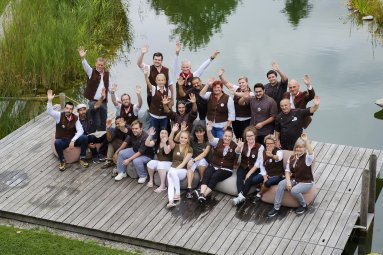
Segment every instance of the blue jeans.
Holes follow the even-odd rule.
[[[246,180],[244,186],[242,190],[242,194],[245,196],[249,192],[251,187],[254,185],[259,184],[263,182],[263,176],[259,173],[255,172]]]
[[[163,129],[167,129],[168,119],[168,118],[159,119],[152,117],[150,119],[150,126],[155,128],[156,133],[155,135],[155,139],[158,139],[159,137],[160,131]]]
[[[213,127],[212,129],[212,133],[215,138],[217,138],[221,139],[223,136],[223,128],[221,128]]]
[[[132,161],[134,167],[137,173],[140,178],[147,177],[147,172],[145,168],[146,164],[152,159],[146,156],[143,156],[143,155],[136,158]],[[124,160],[129,158],[133,156],[135,153],[132,148],[126,148],[128,149],[121,150],[118,155],[117,164],[117,169],[118,173],[126,173],[126,167],[123,163]]]
[[[272,176],[274,177],[269,177],[267,181],[263,184],[268,188],[269,188],[273,185],[276,185],[285,178],[281,177],[283,176]]]
[[[89,107],[91,118],[93,119],[96,126],[96,130],[99,131],[106,131],[107,109],[107,103],[104,101],[98,109],[94,109],[94,104],[95,106],[96,101],[89,101]]]
[[[64,162],[64,157],[63,150],[64,150],[68,147],[71,142],[71,139],[63,139],[57,138],[59,139],[55,139],[55,143],[54,143],[56,151],[60,160],[60,162]],[[86,152],[88,144],[88,137],[85,135],[81,135],[76,141],[74,145],[76,147],[81,147],[80,159],[82,159],[86,157]]]
[[[291,181],[292,188],[290,192],[293,197],[298,200],[299,204],[302,206],[306,206],[306,203],[302,194],[307,192],[312,188],[314,184],[312,183],[297,183],[293,178]],[[274,202],[274,207],[277,211],[278,210],[280,209],[283,196],[284,193],[286,188],[286,179],[281,181],[280,181],[278,185],[278,190],[277,190]]]

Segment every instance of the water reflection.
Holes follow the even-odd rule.
[[[218,1],[214,0],[194,1],[182,0],[151,0],[150,2],[151,6],[156,12],[158,16],[162,10],[169,19],[169,23],[175,25],[175,27],[171,33],[171,39],[178,39],[183,45],[191,50],[195,50],[208,44],[212,35],[221,31],[221,25],[227,22],[227,17],[233,13],[240,1],[234,0]]]
[[[285,7],[283,11],[282,12],[286,14],[288,16],[289,22],[290,23],[296,28],[298,26],[301,19],[308,17],[309,14],[313,7],[313,5],[306,0],[286,0]]]

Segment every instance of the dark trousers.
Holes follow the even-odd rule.
[[[202,181],[202,185],[207,185],[210,189],[214,189],[218,182],[220,182],[228,178],[232,175],[232,172],[227,170],[224,170],[220,169],[216,170],[213,166],[210,165],[206,168],[205,173]]]
[[[237,171],[237,182],[236,180],[237,190],[239,194],[243,189],[244,185],[244,181],[247,173],[249,169],[247,167],[246,169],[239,167]]]
[[[107,103],[104,101],[98,109],[94,109],[94,104],[95,106],[96,101],[92,100],[93,101],[89,101],[89,108],[91,117],[94,121],[96,126],[96,130],[99,131],[106,131],[107,110]]]
[[[88,144],[92,144],[100,143],[101,145],[101,146],[98,152],[96,148],[90,148],[91,153],[93,158],[98,157],[96,156],[101,155],[105,156],[107,151],[108,144],[106,138],[106,134],[104,134],[104,135],[98,138],[92,135],[88,135]]]
[[[263,176],[259,173],[255,172],[245,181],[244,186],[242,192],[242,193],[244,196],[247,195],[253,185],[259,184],[263,182]]]
[[[71,139],[55,139],[55,148],[59,158],[61,162],[64,162],[64,157],[63,150],[67,148],[71,142]],[[85,135],[81,135],[76,141],[74,145],[76,146],[74,147],[81,147],[80,159],[85,158],[86,156],[86,152],[88,144],[88,137]]]
[[[243,133],[246,127],[248,127],[250,124],[250,120],[252,119],[247,119],[249,120],[242,121],[236,120],[232,122],[232,125],[234,133],[236,138],[243,138]]]
[[[285,178],[281,177],[283,176],[272,176],[274,177],[269,177],[267,181],[264,183],[265,187],[269,188],[273,185],[276,185]]]
[[[256,143],[260,144],[264,146],[265,146],[264,141],[264,137],[265,139],[266,135],[257,135],[256,139]]]
[[[155,135],[155,139],[159,139],[159,135],[161,130],[163,129],[167,129],[168,125],[169,118],[158,119],[153,117],[151,117],[150,122],[150,126],[155,128],[156,133]]]

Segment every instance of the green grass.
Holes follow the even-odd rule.
[[[73,255],[77,254],[82,255],[122,255],[137,254],[104,247],[91,242],[85,242],[66,238],[52,234],[45,230],[31,230],[19,229],[12,227],[0,226],[0,254],[5,255],[26,255],[24,254],[33,255],[42,255],[40,254],[49,255],[49,254],[56,255],[61,255],[68,254]]]
[[[374,19],[378,24],[383,25],[383,2],[379,0],[350,0],[350,4],[352,8],[358,10],[361,15],[363,16],[370,15],[374,16]]]

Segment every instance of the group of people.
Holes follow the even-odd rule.
[[[109,73],[105,67],[105,59],[97,58],[95,68],[91,68],[86,60],[86,51],[80,46],[79,53],[88,78],[84,94],[89,103],[77,105],[78,116],[73,113],[74,104],[68,101],[63,112],[54,111],[52,106],[53,92],[49,89],[47,111],[56,121],[55,147],[60,161],[59,168],[62,172],[66,167],[63,150],[67,148],[81,147],[79,164],[84,168],[90,165],[85,159],[87,147],[91,151],[94,164],[105,160],[103,168],[115,167],[111,174],[117,182],[127,177],[127,165],[132,164],[138,176],[138,184],[146,183],[150,187],[154,187],[154,171],[158,172],[160,184],[154,191],[159,192],[168,191],[168,208],[174,207],[181,198],[181,181],[187,179],[186,198],[190,199],[194,197],[203,204],[219,182],[226,180],[236,171],[237,179],[236,183],[238,194],[233,200],[234,206],[243,203],[253,186],[257,187],[255,201],[259,201],[264,193],[273,185],[278,185],[273,209],[268,213],[269,217],[278,215],[283,194],[287,189],[299,202],[300,206],[295,210],[298,214],[306,211],[307,207],[303,194],[312,188],[313,184],[312,164],[314,160],[314,155],[307,136],[303,131],[310,124],[312,115],[319,108],[320,98],[316,96],[309,76],[305,74],[303,81],[307,87],[307,91],[301,91],[297,80],[289,80],[276,63],[272,62],[272,69],[266,73],[269,84],[256,83],[251,89],[247,76],[240,76],[237,85],[228,81],[224,77],[225,69],[218,70],[218,79],[211,78],[203,85],[201,75],[220,52],[216,51],[195,71],[191,72],[191,63],[187,60],[179,61],[181,45],[177,43],[173,75],[163,64],[163,55],[159,52],[153,53],[153,65],[148,65],[142,62],[149,46],[143,46],[136,64],[142,71],[146,82],[148,110],[142,109],[141,86],[135,88],[137,103],[133,103],[131,97],[127,92],[116,98],[117,86],[111,82]],[[113,127],[111,119],[107,119],[107,105],[109,97],[116,108],[116,116]],[[294,151],[284,167],[283,162],[284,151]],[[193,190],[193,181],[196,171],[201,178],[197,188]],[[148,118],[149,130],[144,129],[144,123]],[[313,104],[310,108],[306,106],[311,100]],[[96,135],[97,131],[105,131],[100,135]],[[175,85],[171,77],[176,81]]]

